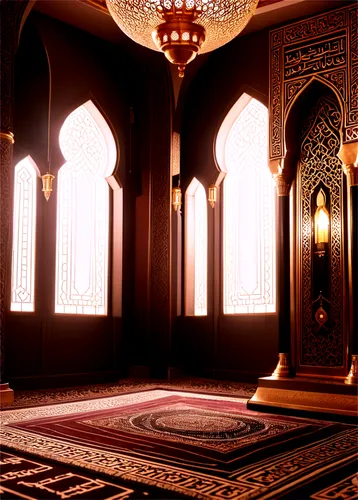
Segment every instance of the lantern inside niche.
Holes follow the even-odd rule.
[[[316,251],[323,256],[325,254],[326,246],[329,242],[329,234],[330,216],[326,206],[326,196],[322,188],[321,188],[317,196],[316,201],[317,208],[315,212],[314,219],[314,227]]]

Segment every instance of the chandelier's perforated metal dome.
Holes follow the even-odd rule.
[[[205,41],[200,48],[200,53],[212,51],[230,41],[242,31],[254,13],[258,0],[130,0],[106,0],[108,9],[112,17],[123,32],[137,43],[154,50],[161,50],[153,39],[153,34],[158,26],[166,21],[169,15],[188,15],[192,14],[192,22],[201,25],[205,30]]]

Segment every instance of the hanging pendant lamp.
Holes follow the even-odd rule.
[[[117,0],[106,0],[107,5],[110,15],[125,34],[137,43],[154,50],[162,51],[170,62],[178,67],[180,77],[184,76],[185,66],[194,59],[196,55],[212,51],[222,46],[234,38],[242,31],[253,15],[259,0]]]

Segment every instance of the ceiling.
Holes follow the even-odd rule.
[[[103,39],[115,44],[119,44],[124,40],[125,36],[112,19],[109,14],[107,9],[105,0],[36,0],[34,7],[35,10],[92,34]],[[239,36],[241,36],[289,20],[311,15],[332,8],[337,8],[349,2],[342,0],[259,0],[259,4],[254,16],[247,26]]]
[[[138,51],[139,46],[125,36],[110,16],[106,6],[106,0],[35,0],[34,10],[80,29],[109,42],[118,45],[123,44],[132,50]],[[239,36],[245,35],[262,29],[295,19],[315,14],[330,9],[341,7],[354,0],[260,0],[253,18]],[[206,61],[208,53],[198,57],[191,63],[186,71],[186,77],[182,79],[178,77],[177,68],[169,63],[175,100],[175,104],[178,104],[179,93],[184,95],[189,86],[191,81],[197,71]]]

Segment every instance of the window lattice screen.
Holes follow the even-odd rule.
[[[207,202],[205,190],[202,184],[195,177],[188,188],[186,194],[186,246],[185,250],[186,256],[186,266],[185,270],[186,274],[186,315],[202,316],[207,314]]]
[[[14,175],[14,202],[13,225],[12,263],[11,286],[11,302],[10,307],[11,311],[33,312],[35,308],[34,290],[35,286],[35,247],[36,223],[37,180],[39,176],[39,172],[36,165],[30,157],[28,156],[16,165]]]
[[[226,137],[224,155],[225,167],[227,172],[224,182],[224,225],[223,229],[224,279],[224,314],[275,312],[275,257],[274,240],[275,236],[274,219],[274,189],[271,175],[267,165],[268,137],[268,112],[266,107],[256,100],[251,98],[233,123]]]
[[[106,178],[112,174],[116,161],[116,146],[112,133],[104,119],[92,102],[89,101],[71,113],[65,121],[60,133],[60,148],[67,162],[59,170],[58,181],[56,271],[55,313],[106,315],[107,311],[109,224],[109,188]]]

